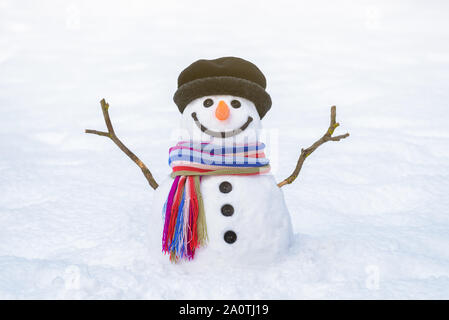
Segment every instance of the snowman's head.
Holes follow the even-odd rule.
[[[187,105],[182,114],[182,124],[183,128],[189,135],[190,139],[204,141],[215,141],[219,140],[230,141],[241,143],[257,142],[258,133],[261,127],[260,117],[254,103],[248,99],[236,96],[228,95],[209,95],[194,100]]]
[[[178,79],[178,89],[174,96],[174,100],[182,114],[183,127],[189,135],[188,139],[207,141],[231,141],[242,143],[256,141],[260,127],[260,121],[271,107],[271,98],[265,90],[266,86],[266,79],[262,72],[251,62],[235,57],[224,57],[219,59],[209,60],[198,60],[182,71]]]

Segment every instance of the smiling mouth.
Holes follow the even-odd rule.
[[[247,121],[240,127],[236,129],[230,131],[220,132],[211,130],[201,124],[197,117],[196,112],[193,112],[191,115],[194,120],[195,123],[201,131],[211,136],[221,138],[226,138],[234,136],[240,133],[246,129],[253,120],[253,118],[249,116],[248,117]]]

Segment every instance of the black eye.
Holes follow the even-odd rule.
[[[205,108],[206,107],[207,108],[212,106],[214,102],[213,101],[213,100],[209,98],[205,100],[204,100],[203,104]]]
[[[231,102],[231,106],[234,108],[240,108],[241,106],[241,105],[240,101],[236,100],[232,100]]]

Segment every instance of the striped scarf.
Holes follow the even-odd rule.
[[[173,170],[171,176],[174,180],[163,210],[164,220],[164,226],[162,240],[162,251],[169,254],[172,262],[180,259],[193,260],[197,248],[205,245],[208,239],[205,213],[200,187],[201,176],[210,175],[255,175],[265,173],[270,170],[269,162],[263,151],[266,146],[262,143],[239,145],[228,147],[206,143],[196,143],[182,140],[169,150],[169,164]]]

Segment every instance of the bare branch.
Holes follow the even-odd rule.
[[[142,161],[121,142],[115,133],[108,113],[109,105],[103,98],[100,102],[105,122],[108,129],[108,132],[86,129],[84,133],[94,134],[102,136],[109,137],[128,157],[138,165],[148,182],[153,189],[157,189],[158,185],[152,175],[150,171]]]
[[[108,132],[104,132],[95,130],[86,129],[85,132],[85,133],[96,134],[102,136],[110,137],[110,134]]]
[[[287,184],[291,184],[298,176],[300,172],[304,162],[307,157],[312,153],[320,146],[326,142],[331,141],[339,141],[348,137],[349,133],[333,137],[334,130],[340,125],[336,120],[336,106],[332,106],[331,111],[330,124],[328,129],[324,135],[318,140],[309,147],[305,149],[301,149],[301,153],[298,160],[296,167],[292,174],[287,178],[282,181],[283,182],[278,183],[278,187],[281,187]]]

